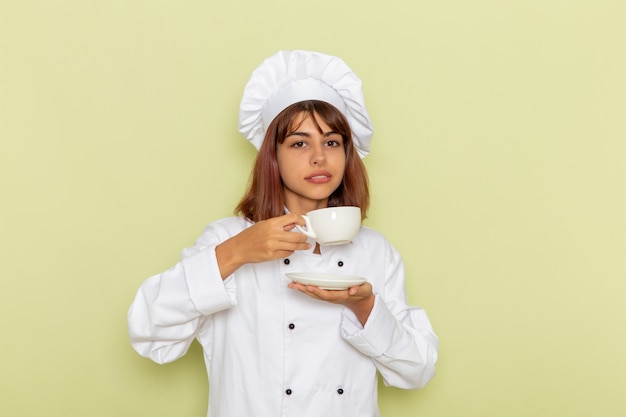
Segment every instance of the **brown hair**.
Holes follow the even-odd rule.
[[[266,132],[264,140],[258,154],[252,171],[248,188],[234,212],[241,215],[254,222],[276,217],[284,214],[284,202],[283,184],[279,174],[277,159],[277,145],[283,143],[288,134],[299,126],[293,126],[293,122],[299,114],[303,113],[311,117],[313,121],[317,124],[315,116],[319,117],[334,131],[342,135],[346,157],[346,164],[343,178],[341,184],[328,198],[328,206],[357,206],[361,208],[362,218],[366,218],[367,211],[369,207],[369,190],[368,179],[365,167],[354,147],[351,129],[344,115],[333,106],[323,101],[311,100],[296,103],[284,109],[270,124]]]

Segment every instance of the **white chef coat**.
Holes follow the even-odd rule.
[[[399,254],[382,235],[364,226],[352,243],[338,246],[321,246],[321,254],[314,254],[313,250],[297,251],[287,258],[242,266],[225,280],[221,279],[214,247],[252,224],[241,217],[231,217],[210,224],[192,247],[183,251],[181,261],[169,270],[148,279],[141,286],[127,316],[132,346],[142,355],[160,363],[171,362],[184,355],[195,338],[202,345],[210,386],[208,417],[379,417],[377,401],[377,370],[387,385],[410,389],[423,387],[433,376],[438,353],[438,340],[424,311],[407,305],[404,287],[404,267]],[[364,277],[372,284],[375,295],[374,307],[364,327],[351,310],[342,306],[314,299],[288,287],[287,272],[324,272]]]

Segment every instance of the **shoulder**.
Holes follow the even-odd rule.
[[[362,226],[357,237],[357,239],[369,242],[370,243],[390,244],[389,243],[385,236],[380,232],[376,230],[366,226]]]
[[[188,248],[183,251],[184,256],[188,256],[208,247],[215,246],[237,234],[251,225],[249,221],[241,217],[227,217],[208,224],[204,229],[201,235],[197,238],[195,243],[192,247]]]
[[[252,223],[245,218],[232,216],[233,217],[226,217],[208,224],[203,231],[202,236],[209,235],[213,235],[219,238],[225,239],[239,233],[251,225]]]
[[[218,229],[228,229],[226,230],[235,229],[240,230],[249,227],[252,223],[248,220],[243,217],[239,216],[232,216],[217,220],[209,224],[206,228],[210,227]]]
[[[389,241],[381,232],[366,226],[362,226],[359,233],[353,242],[360,247],[366,252],[370,253],[372,252],[379,253],[383,252],[389,255],[393,255],[397,254],[397,251]]]
[[[395,257],[399,257],[401,256],[398,250],[391,241],[387,239],[386,235],[376,230],[366,226],[361,227],[361,232],[368,243],[373,242],[381,246],[384,251],[390,256]]]
[[[207,225],[200,236],[196,240],[193,246],[186,248],[182,251],[182,258],[186,258],[195,254],[207,248],[214,247],[233,236],[239,233],[243,230],[253,224],[241,217],[228,217],[213,222]]]

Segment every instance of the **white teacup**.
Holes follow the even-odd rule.
[[[320,245],[338,245],[348,243],[357,235],[361,226],[361,211],[359,207],[347,206],[331,207],[311,211],[306,213],[303,217],[307,227],[296,225],[296,229],[302,233],[316,240]]]

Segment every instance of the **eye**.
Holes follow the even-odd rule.
[[[306,144],[304,141],[297,141],[293,143],[292,142],[291,147],[296,148],[301,148],[307,145]]]
[[[331,147],[338,147],[342,146],[342,145],[341,141],[335,139],[331,139],[326,141],[326,146]]]

